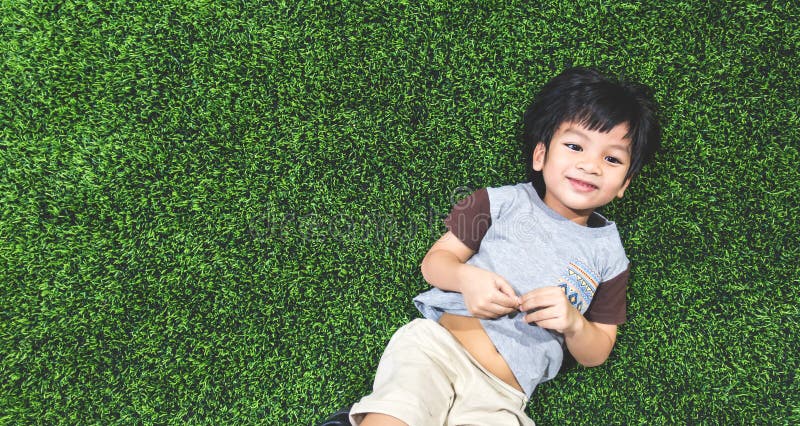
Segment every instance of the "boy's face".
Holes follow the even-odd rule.
[[[595,209],[608,203],[616,197],[622,197],[631,180],[625,178],[631,161],[631,141],[625,138],[628,128],[626,123],[620,124],[607,133],[589,130],[581,124],[569,122],[563,122],[554,134],[548,151],[542,142],[534,148],[532,169],[542,172],[546,187],[544,202],[555,211],[563,216],[585,226],[590,215]]]

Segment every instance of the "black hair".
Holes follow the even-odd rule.
[[[548,150],[550,142],[556,130],[563,122],[576,122],[593,131],[608,132],[619,124],[627,123],[628,131],[626,138],[631,139],[631,162],[625,178],[631,178],[638,174],[646,163],[650,162],[660,147],[661,132],[656,105],[652,97],[652,90],[645,85],[611,80],[595,69],[577,67],[567,69],[544,85],[523,117],[522,139],[524,155],[530,178],[542,198],[545,191],[544,182],[541,172],[534,171],[531,166],[533,149],[537,143],[542,142]]]

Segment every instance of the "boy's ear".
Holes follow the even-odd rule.
[[[622,198],[624,194],[625,191],[631,182],[632,177],[628,177],[624,182],[620,189],[619,190],[617,196],[617,198]]]
[[[534,148],[532,158],[532,166],[533,170],[537,171],[541,171],[543,168],[546,156],[546,148],[544,142],[538,142]]]

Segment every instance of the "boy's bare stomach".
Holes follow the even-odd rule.
[[[518,390],[522,391],[521,387],[515,378],[510,368],[504,359],[498,352],[483,328],[478,318],[462,316],[444,313],[439,320],[439,324],[446,328],[467,351],[487,370],[505,382]]]

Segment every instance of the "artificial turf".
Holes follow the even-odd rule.
[[[610,360],[596,369],[574,367],[537,389],[528,407],[537,424],[796,424],[800,422],[798,275],[800,194],[799,8],[779,2],[476,2],[439,1],[221,2],[1,2],[0,10],[0,424],[313,424],[368,392],[382,348],[394,330],[417,315],[410,298],[427,288],[417,265],[442,228],[441,220],[454,202],[474,188],[524,181],[518,137],[522,112],[540,86],[567,66],[588,65],[652,85],[663,112],[665,146],[658,160],[633,182],[626,196],[602,211],[618,223],[633,269],[628,298],[628,316]]]

